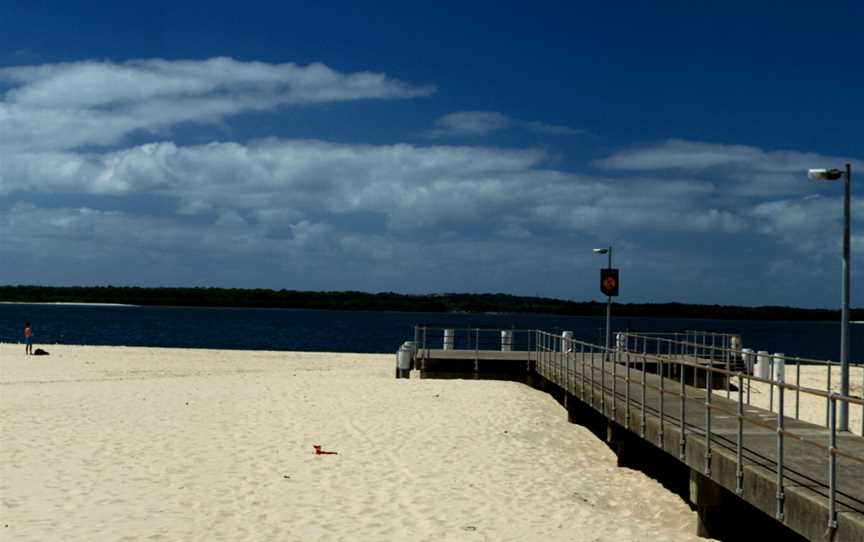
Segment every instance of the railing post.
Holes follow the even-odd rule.
[[[777,519],[782,521],[784,516],[784,502],[785,496],[783,483],[784,465],[784,383],[778,383],[778,407],[777,430],[777,455],[776,486],[777,490],[776,497],[776,511],[775,515]]]
[[[705,401],[705,419],[706,425],[705,440],[706,450],[705,455],[704,472],[706,476],[710,476],[711,472],[711,461],[712,457],[711,446],[711,396],[710,381],[712,373],[709,366],[706,370],[706,388],[705,392],[706,396]]]
[[[832,393],[831,386],[831,366],[830,362],[826,362],[827,372],[827,380],[826,391],[829,395],[829,396],[826,400],[826,425],[830,425],[831,410],[832,409],[830,396]]]
[[[563,358],[562,353],[564,349],[563,344],[564,343],[563,338],[557,337],[555,340],[556,344],[555,355],[553,359],[554,360],[555,378],[556,384],[563,387],[562,381],[563,381],[562,375],[563,371]]]
[[[536,333],[536,341],[537,357],[535,367],[538,374],[542,374],[542,367],[544,360],[545,353],[544,348],[543,342],[545,339],[543,335],[544,332],[538,329]]]
[[[567,383],[567,389],[568,393],[575,394],[575,369],[570,366],[575,366],[575,355],[572,341],[565,340],[565,357],[567,365],[566,367],[567,375],[566,381]]]
[[[561,341],[560,337],[553,337],[553,349],[551,354],[552,368],[551,366],[552,372],[551,373],[553,377],[552,379],[556,384],[560,386],[561,366],[560,359],[561,345]]]
[[[664,404],[665,396],[664,398],[665,391],[664,380],[665,382],[663,358],[658,355],[660,376],[659,381],[659,417],[658,446],[662,449],[664,449]]]
[[[684,362],[682,357],[681,364],[679,367],[680,377],[680,433],[679,456],[681,460],[686,462],[686,424],[685,420],[686,416],[686,399],[685,374],[683,362]]]
[[[739,371],[737,375],[738,379],[737,425],[736,458],[736,487],[735,491],[738,496],[743,495],[743,374]]]
[[[775,374],[774,367],[774,355],[772,354],[769,358],[769,412],[773,413],[774,395],[774,378]]]
[[[723,352],[723,356],[726,373],[726,395],[727,401],[731,396],[731,359],[732,353],[730,352],[731,348],[731,340],[728,335],[724,335],[723,343],[724,347]]]
[[[581,370],[581,384],[580,389],[581,397],[583,404],[585,401],[585,371],[586,369],[585,364],[584,347],[584,343],[580,343],[580,348]]]
[[[605,415],[607,414],[606,410],[605,401],[605,394],[606,388],[605,384],[606,362],[606,352],[604,351],[601,360],[601,378],[600,382],[601,386],[601,395],[600,399],[601,403],[601,412]]]
[[[547,337],[545,332],[541,332],[540,338],[542,342],[540,357],[540,362],[538,365],[540,368],[541,373],[545,379],[547,348]]]
[[[626,429],[630,429],[630,381],[630,353],[629,350],[625,353],[625,425]]]
[[[800,399],[800,359],[796,359],[796,378],[795,401],[795,419],[798,420],[799,419]]]
[[[674,378],[674,366],[673,362],[674,354],[673,343],[674,345],[672,338],[666,342],[668,342],[668,363],[666,368],[668,375],[667,375],[670,379]]]
[[[647,356],[643,353],[642,368],[641,393],[640,418],[640,437],[645,438],[646,420],[646,378]]]
[[[833,393],[829,393],[828,399],[829,405],[828,415],[829,419],[829,445],[828,449],[829,455],[828,475],[829,481],[828,510],[828,528],[832,530],[837,528],[836,513],[836,430],[836,405]]]
[[[479,372],[479,328],[475,328],[475,369],[474,367],[475,372]]]
[[[595,406],[595,377],[594,346],[593,343],[590,347],[590,360],[591,376],[590,380],[591,386],[591,391],[590,402],[593,409]]]
[[[607,349],[606,359],[610,360],[612,364],[612,420],[616,421],[617,405],[617,360],[611,354]]]
[[[559,365],[557,362],[558,358],[557,354],[560,350],[559,339],[555,336],[550,336],[550,380],[559,385]]]
[[[716,354],[716,346],[715,348],[716,340],[716,334],[712,333],[711,338],[711,353],[709,357],[711,366],[713,367],[713,362],[715,358]]]
[[[564,371],[563,380],[565,389],[568,393],[572,393],[572,373],[570,369],[571,361],[571,351],[572,347],[568,346],[568,342],[567,338],[562,338],[562,346],[563,350],[562,357],[563,357],[562,364],[562,370]]]

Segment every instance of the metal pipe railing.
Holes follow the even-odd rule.
[[[646,389],[659,390],[659,410],[655,410],[659,419],[660,435],[658,444],[663,445],[663,429],[667,418],[675,422],[673,415],[665,410],[665,394],[677,395],[680,400],[677,420],[681,436],[679,456],[686,461],[687,421],[687,403],[699,397],[688,395],[687,372],[692,371],[694,384],[698,382],[698,371],[705,371],[705,413],[704,434],[706,449],[704,470],[710,477],[712,447],[716,444],[712,430],[712,414],[715,410],[735,417],[737,429],[734,444],[736,467],[736,493],[743,494],[744,465],[754,460],[743,457],[748,449],[744,440],[744,422],[776,431],[776,458],[772,461],[776,484],[776,516],[782,520],[789,466],[785,453],[785,438],[790,437],[799,442],[826,450],[828,454],[827,498],[829,511],[829,528],[836,528],[837,498],[837,456],[864,464],[864,458],[845,452],[837,448],[836,405],[841,401],[860,406],[864,412],[864,399],[837,394],[830,389],[823,390],[800,385],[800,363],[796,368],[796,381],[793,385],[773,378],[763,378],[740,371],[727,370],[729,358],[719,358],[721,367],[698,363],[706,351],[728,350],[728,344],[723,340],[692,342],[678,342],[659,337],[652,341],[656,355],[649,353],[645,339],[627,337],[619,348],[609,348],[572,339],[565,341],[571,349],[578,344],[581,354],[581,388],[583,397],[587,386],[591,386],[590,400],[593,407],[597,380],[595,358],[599,353],[602,361],[599,378],[600,396],[600,412],[606,413],[606,397],[611,391],[614,413],[619,393],[617,382],[621,378],[626,388],[623,393],[627,412],[624,423],[629,427],[629,414],[633,399],[630,393],[630,384],[638,384],[641,389],[639,404],[641,416],[640,433],[644,438],[647,415]],[[795,418],[800,417],[799,399],[802,395],[825,398],[828,404],[828,445],[821,444],[809,435],[789,431],[785,425],[787,390],[794,390],[796,399]],[[778,410],[776,421],[772,423],[745,413],[745,385],[748,391],[754,382],[777,388]],[[737,381],[737,398],[734,412],[712,401],[713,378],[715,374],[722,375],[727,379],[727,397],[731,398],[730,383],[733,378]],[[643,351],[637,355],[642,365],[642,377],[636,381],[632,379],[631,353],[640,346]],[[538,330],[534,332],[547,339],[535,341],[548,353],[558,349],[548,340],[557,337]],[[658,385],[649,384],[647,377],[647,366],[649,362],[657,364]],[[666,372],[676,376],[680,388],[677,393],[665,386]],[[619,376],[616,366],[623,361],[625,376]],[[587,349],[590,353],[590,369],[586,367],[584,355]],[[613,379],[611,390],[606,384],[607,372]],[[682,353],[692,353],[692,357]]]
[[[732,366],[733,362],[745,363],[744,354],[739,350],[730,348],[731,337],[738,337],[737,335],[697,331],[688,331],[684,333],[674,333],[658,332],[646,333],[620,332],[616,334],[625,336],[623,343],[629,351],[631,342],[636,345],[646,337],[653,337],[658,345],[655,349],[655,353],[663,353],[660,345],[664,342],[676,345],[680,356],[691,355],[694,359],[715,360],[723,360],[728,373],[733,373],[739,369]],[[768,379],[768,410],[774,412],[775,381],[778,376],[784,380],[787,366],[794,365],[795,385],[801,386],[801,366],[824,366],[826,371],[826,392],[832,391],[833,382],[832,371],[840,368],[839,362],[779,354],[766,355]],[[795,397],[795,418],[800,419],[801,413],[800,405],[801,395],[796,388]],[[864,363],[853,363],[849,365],[852,372],[859,372],[864,383]],[[823,425],[827,427],[829,403],[826,395],[825,402],[825,417]],[[751,388],[749,380],[747,384],[747,405],[751,404]],[[864,414],[862,414],[860,431],[864,436]],[[675,337],[685,337],[684,341],[666,338],[670,336]],[[727,386],[727,398],[731,398],[731,391]],[[712,338],[713,344],[707,344],[708,337]],[[782,364],[783,371],[779,371],[778,364]]]

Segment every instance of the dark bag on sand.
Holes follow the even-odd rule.
[[[41,356],[45,356],[50,354],[46,351],[40,348],[37,348],[33,353],[33,355]]]

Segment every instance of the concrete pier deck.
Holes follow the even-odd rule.
[[[722,535],[726,523],[735,519],[724,517],[724,510],[743,502],[808,540],[864,542],[864,462],[864,438],[846,432],[836,436],[835,514],[830,510],[831,474],[829,470],[831,451],[830,431],[823,427],[783,416],[781,440],[778,436],[778,414],[741,403],[740,451],[738,390],[733,376],[728,400],[725,379],[719,392],[716,376],[687,379],[686,372],[669,370],[684,360],[671,355],[661,377],[656,364],[636,361],[638,356],[624,362],[603,361],[603,354],[538,351],[505,352],[476,350],[428,350],[418,354],[417,367],[422,377],[503,378],[522,381],[549,392],[567,409],[569,420],[577,422],[599,417],[607,424],[606,439],[616,447],[621,465],[639,461],[646,444],[665,453],[664,457],[688,468],[690,475],[690,499],[700,512],[700,535]],[[691,374],[708,372],[691,366]],[[710,395],[705,388],[709,382],[714,390]]]

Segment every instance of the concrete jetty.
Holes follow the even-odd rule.
[[[416,365],[420,378],[488,378],[520,381],[552,394],[566,410],[570,421],[590,427],[617,452],[620,465],[646,471],[688,498],[699,514],[699,534],[722,539],[741,539],[737,529],[746,517],[750,535],[756,523],[781,539],[844,542],[864,542],[864,437],[799,420],[784,414],[792,411],[793,392],[814,392],[788,384],[775,382],[779,413],[747,405],[745,391],[751,380],[763,381],[744,372],[726,370],[729,361],[710,357],[605,351],[602,346],[576,341],[562,342],[560,336],[537,331],[527,350],[503,351],[476,347],[472,349],[418,349]],[[864,401],[826,395],[831,404],[845,400],[864,409]]]

